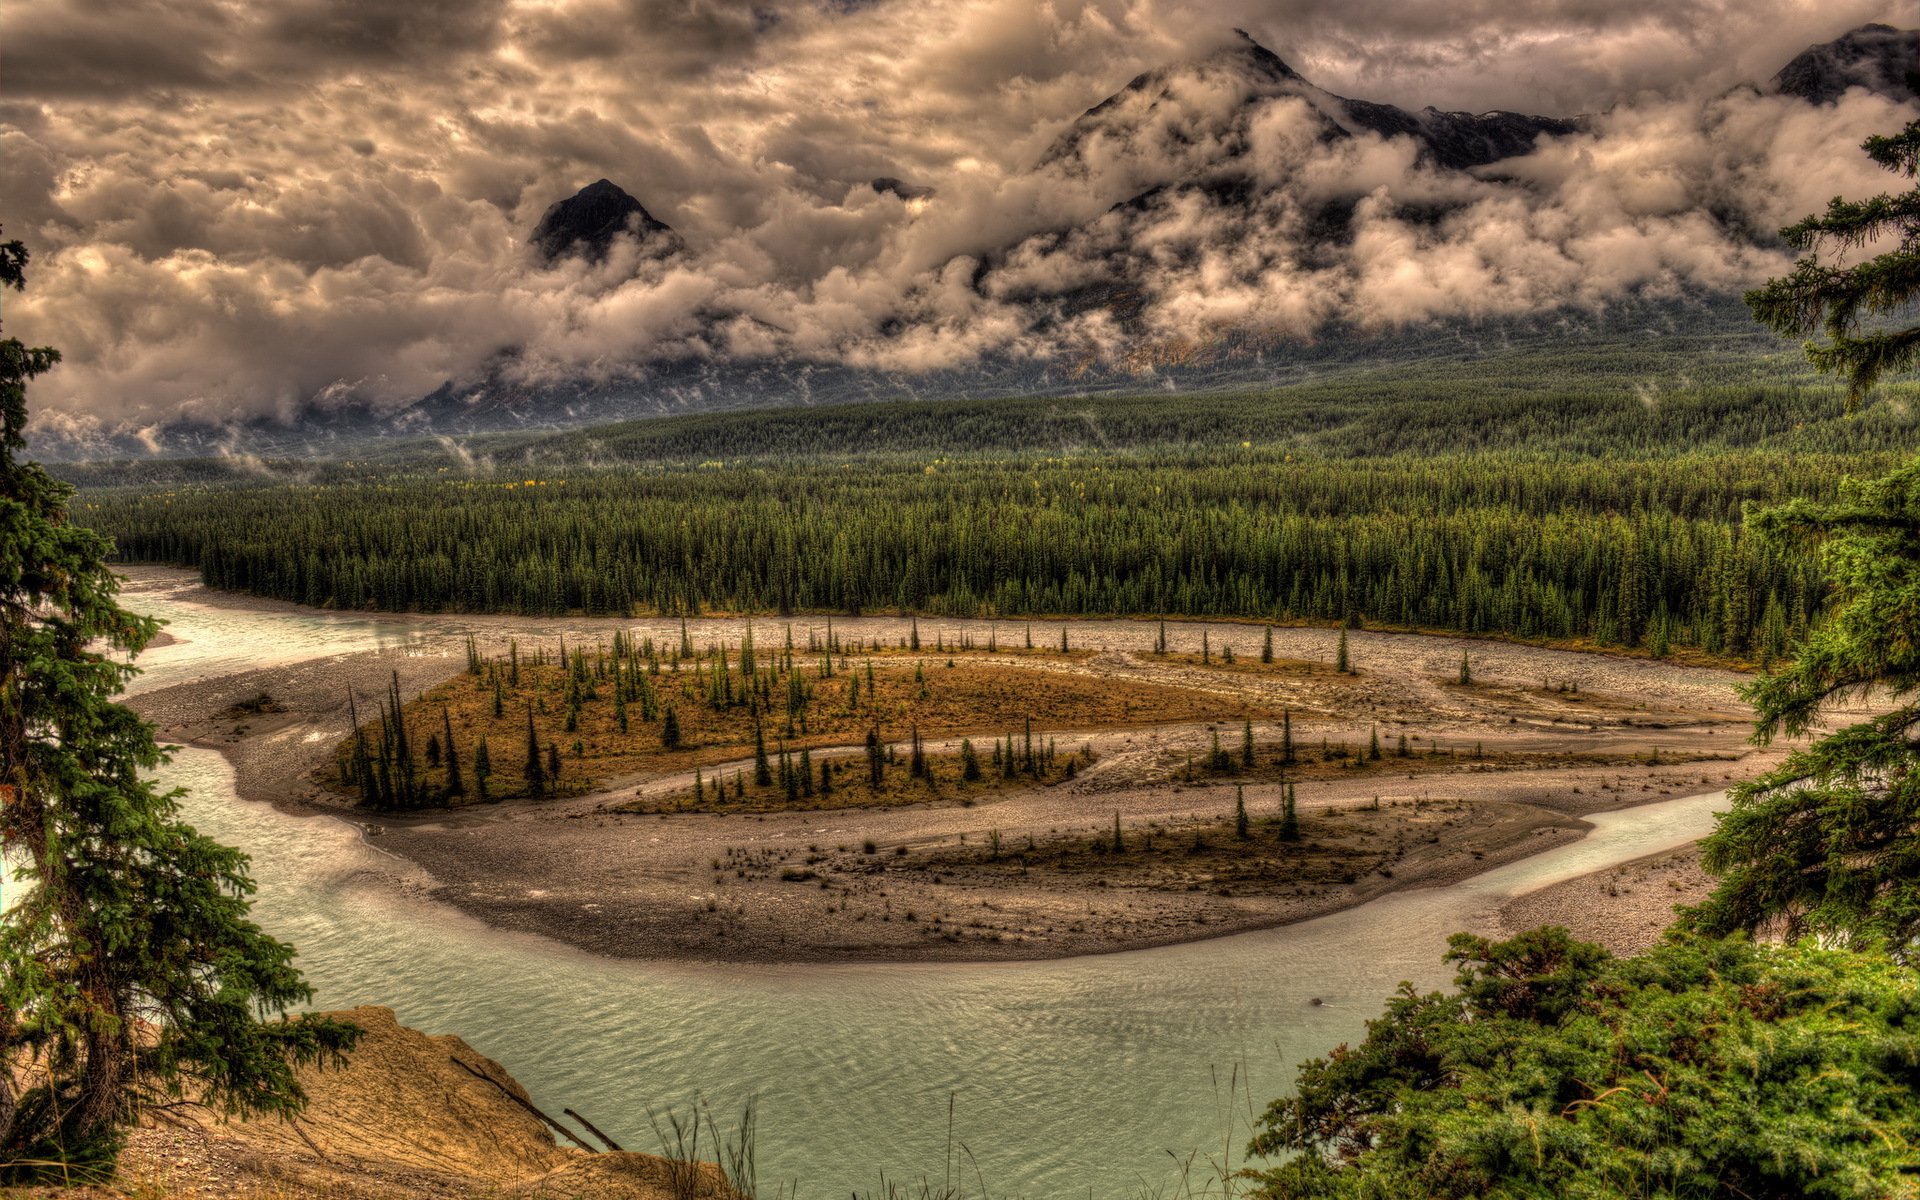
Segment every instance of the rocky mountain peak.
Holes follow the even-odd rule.
[[[672,235],[670,227],[653,217],[634,197],[604,177],[549,207],[531,234],[530,243],[546,261],[552,262],[577,253],[595,261],[603,259],[616,237],[630,234],[644,243],[658,236]]]

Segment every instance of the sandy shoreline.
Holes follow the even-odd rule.
[[[1183,942],[1300,921],[1406,888],[1445,885],[1581,837],[1583,815],[1720,787],[1761,769],[1729,672],[1453,638],[1360,632],[1351,637],[1358,676],[1335,696],[1296,679],[1255,683],[1295,710],[1297,739],[1365,740],[1368,728],[1411,729],[1434,741],[1524,752],[1616,756],[1612,762],[1496,771],[1394,772],[1389,765],[1299,785],[1302,818],[1363,806],[1375,795],[1409,821],[1417,797],[1432,840],[1407,838],[1389,874],[1244,895],[1224,887],[1175,891],[1043,870],[1016,880],[969,858],[994,829],[1007,841],[1081,836],[1110,826],[1116,811],[1128,829],[1177,830],[1218,818],[1232,803],[1233,783],[1167,785],[1165,763],[1207,742],[1204,723],[1093,732],[1100,763],[1075,783],[1005,795],[987,804],[749,815],[611,813],[636,785],[576,798],[400,816],[351,810],[312,777],[348,727],[346,692],[379,693],[395,672],[409,697],[457,672],[468,629],[487,646],[564,633],[591,640],[619,629],[677,633],[678,621],[482,618],[403,620],[421,632],[405,650],[367,651],[230,674],[143,692],[133,702],[169,739],[219,750],[233,766],[239,796],[303,813],[326,812],[362,824],[376,845],[430,874],[430,895],[498,927],[533,932],[609,957],[746,962],[953,961],[1055,958]],[[1613,924],[1639,930],[1653,889],[1620,886],[1562,884],[1511,902],[1507,914],[1620,914]],[[1105,650],[1091,670],[1134,670],[1156,635],[1155,622],[1067,622],[1074,645]],[[1276,651],[1294,657],[1327,657],[1332,635],[1324,630],[1278,629]],[[996,628],[1004,641],[1018,636],[1025,622],[921,621],[922,640]],[[265,613],[304,614],[297,606],[196,591],[191,602]],[[834,619],[842,636],[901,637],[904,618]],[[1577,711],[1563,716],[1545,684],[1572,679],[1582,687]],[[1259,816],[1278,808],[1277,788],[1257,782],[1246,789],[1249,809]],[[1258,649],[1246,625],[1176,626],[1197,642],[1200,627]],[[743,621],[690,621],[696,640],[737,635]],[[1476,688],[1448,686],[1463,646],[1475,656]],[[241,713],[233,706],[266,692],[279,712]],[[1034,622],[1034,638],[1057,640],[1061,622]],[[1665,762],[1633,762],[1657,745]],[[178,584],[178,572],[147,572],[146,577]],[[756,618],[761,636],[783,622]]]

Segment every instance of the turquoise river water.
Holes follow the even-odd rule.
[[[1450,931],[1489,924],[1506,897],[1692,840],[1708,830],[1720,792],[1598,816],[1587,838],[1446,888],[1404,892],[1301,925],[1164,948],[1042,963],[768,967],[608,961],[539,938],[493,930],[451,909],[398,892],[389,861],[350,824],[329,817],[291,815],[237,799],[225,760],[211,750],[181,749],[164,777],[190,790],[185,809],[196,826],[252,855],[258,920],[294,945],[320,1007],[380,1003],[427,1032],[454,1032],[510,1070],[550,1112],[571,1105],[633,1149],[659,1149],[647,1113],[686,1112],[703,1100],[726,1127],[751,1096],[758,1106],[756,1158],[761,1191],[809,1198],[877,1194],[886,1180],[965,1183],[970,1194],[1038,1197],[1180,1195],[1185,1162],[1195,1187],[1246,1143],[1250,1115],[1289,1086],[1295,1065],[1357,1035],[1400,980],[1438,987],[1450,977],[1439,959]],[[266,665],[382,648],[443,647],[458,625],[203,606],[186,587],[132,596],[134,606],[166,619],[177,643],[148,651],[135,691]]]

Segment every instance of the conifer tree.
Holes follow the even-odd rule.
[[[962,779],[967,782],[978,782],[982,776],[981,766],[975,749],[970,739],[963,739],[960,750]]]
[[[1852,702],[1869,704],[1879,715],[1846,726],[1792,752],[1780,766],[1732,789],[1733,806],[1704,843],[1703,864],[1722,881],[1693,919],[1712,931],[1777,932],[1861,945],[1876,943],[1909,960],[1920,933],[1920,688],[1920,460],[1879,479],[1851,484],[1833,504],[1800,501],[1750,516],[1756,534],[1771,539],[1820,544],[1819,556],[1835,592],[1827,617],[1808,634],[1793,662],[1741,689],[1756,711],[1755,742],[1765,746],[1779,737],[1799,738],[1817,729],[1823,711]]]
[[[1824,214],[1812,215],[1780,231],[1787,244],[1804,253],[1791,272],[1748,294],[1747,303],[1757,318],[1781,335],[1807,338],[1824,333],[1825,343],[1805,342],[1806,357],[1820,371],[1845,376],[1849,387],[1847,411],[1852,412],[1881,376],[1907,369],[1920,362],[1920,327],[1887,323],[1889,315],[1909,313],[1920,292],[1920,188],[1911,187],[1897,195],[1883,194],[1861,202],[1835,197]],[[1879,166],[1910,182],[1920,173],[1920,122],[1913,122],[1897,134],[1869,137],[1861,146]],[[1891,249],[1848,267],[1821,260],[1820,251],[1827,246],[1839,253],[1878,243],[1891,238]]]
[[[450,716],[447,707],[442,707],[444,752],[447,770],[444,793],[447,798],[463,796],[465,790],[461,772],[459,756],[451,727]]]
[[[489,749],[486,738],[483,734],[477,741],[474,755],[475,797],[478,802],[484,803],[488,801],[488,780],[492,772]]]
[[[756,718],[754,729],[754,782],[757,787],[767,787],[772,785],[773,779],[766,746],[763,727]]]
[[[1241,840],[1250,840],[1250,822],[1244,799],[1244,785],[1236,785],[1236,797],[1234,814],[1235,836]]]
[[[1270,665],[1274,660],[1274,645],[1273,628],[1269,626],[1265,629],[1261,657],[1261,663]]]
[[[682,733],[674,706],[668,705],[664,711],[662,721],[661,738],[663,749],[676,750],[682,746]]]
[[[161,792],[146,776],[166,760],[149,725],[114,699],[137,669],[126,663],[154,638],[156,623],[119,606],[108,540],[68,519],[70,488],[22,457],[28,382],[55,366],[57,351],[0,340],[0,844],[15,875],[0,929],[0,1183],[46,1165],[53,1177],[110,1175],[121,1132],[145,1103],[190,1098],[226,1113],[294,1115],[306,1099],[293,1074],[295,1064],[335,1059],[353,1046],[359,1030],[349,1024],[313,1018],[265,1020],[310,998],[290,947],[266,935],[250,919],[247,857],[196,832],[179,818],[178,792]],[[0,243],[0,288],[22,288],[27,255],[20,242]]]
[[[545,790],[547,772],[542,763],[542,752],[535,727],[532,707],[528,706],[526,716],[526,757],[522,770],[529,796],[536,799],[540,798]]]
[[[1347,631],[1343,626],[1339,633],[1336,652],[1336,670],[1340,673],[1345,674],[1350,673],[1349,647]]]
[[[1242,740],[1240,762],[1243,769],[1252,769],[1255,764],[1255,749],[1254,736],[1250,718],[1243,720]]]
[[[1293,842],[1299,840],[1300,834],[1295,787],[1294,783],[1288,782],[1284,786],[1283,811],[1278,836],[1282,842]]]

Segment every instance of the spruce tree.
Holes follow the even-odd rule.
[[[676,750],[682,747],[682,733],[675,708],[670,704],[664,711],[662,721],[661,738],[663,749]]]
[[[1250,822],[1244,799],[1244,785],[1236,785],[1236,797],[1234,814],[1235,836],[1241,840],[1250,840]]]
[[[1847,411],[1852,412],[1881,376],[1907,369],[1920,362],[1920,327],[1888,323],[1888,316],[1909,313],[1920,294],[1920,187],[1911,187],[1897,195],[1883,194],[1858,202],[1835,197],[1824,214],[1811,215],[1781,231],[1781,238],[1803,254],[1791,272],[1748,294],[1746,300],[1755,317],[1783,336],[1825,335],[1825,343],[1804,342],[1806,357],[1820,371],[1845,376],[1849,387]],[[1861,146],[1878,165],[1910,182],[1920,173],[1920,122],[1913,122],[1896,135],[1869,137]],[[1822,261],[1820,251],[1829,246],[1837,255],[1885,241],[1893,246],[1882,254],[1848,265]]]
[[[162,792],[146,777],[167,759],[148,724],[114,700],[136,669],[126,662],[155,636],[156,623],[119,606],[108,540],[68,520],[69,487],[24,460],[25,385],[59,361],[57,351],[0,340],[0,844],[17,879],[0,922],[0,1180],[32,1174],[40,1163],[55,1177],[109,1175],[121,1131],[146,1103],[190,1099],[230,1114],[296,1114],[305,1102],[293,1066],[337,1058],[359,1035],[351,1024],[312,1018],[264,1019],[311,998],[288,946],[266,935],[249,918],[247,857],[196,832],[179,818],[178,792]],[[0,287],[22,288],[27,251],[13,241],[0,246]]]
[[[522,771],[529,796],[539,799],[545,790],[546,772],[542,760],[542,753],[535,727],[532,707],[528,706],[526,716],[526,756]]]
[[[457,748],[455,744],[448,710],[443,705],[443,737],[444,751],[447,773],[444,790],[444,795],[448,798],[458,797],[464,794],[464,787]]]
[[[1336,652],[1336,670],[1343,674],[1350,673],[1349,647],[1347,631],[1343,626],[1339,633]]]
[[[1270,665],[1274,660],[1274,647],[1273,628],[1269,626],[1265,629],[1261,657],[1261,663]]]
[[[1278,834],[1279,839],[1284,842],[1293,842],[1299,840],[1300,832],[1297,810],[1297,800],[1294,783],[1288,782],[1284,786],[1282,818]]]
[[[767,787],[772,785],[773,777],[769,761],[762,724],[756,719],[754,727],[754,782],[757,787]]]
[[[474,756],[474,772],[476,792],[476,801],[483,803],[488,801],[488,780],[492,772],[489,749],[486,738],[483,734],[477,741]]]
[[[1794,750],[1780,766],[1731,790],[1733,805],[1704,843],[1703,864],[1722,881],[1693,919],[1715,932],[1743,930],[1858,944],[1878,943],[1910,960],[1920,931],[1920,716],[1920,460],[1879,479],[1852,484],[1832,503],[1801,501],[1750,516],[1750,525],[1762,539],[1821,543],[1819,554],[1834,593],[1826,617],[1808,634],[1793,662],[1741,689],[1756,711],[1756,744],[1815,733],[1827,709],[1867,704],[1877,713]]]
[[[1243,769],[1252,769],[1255,764],[1255,747],[1254,736],[1250,718],[1243,720],[1242,740],[1240,761]]]

